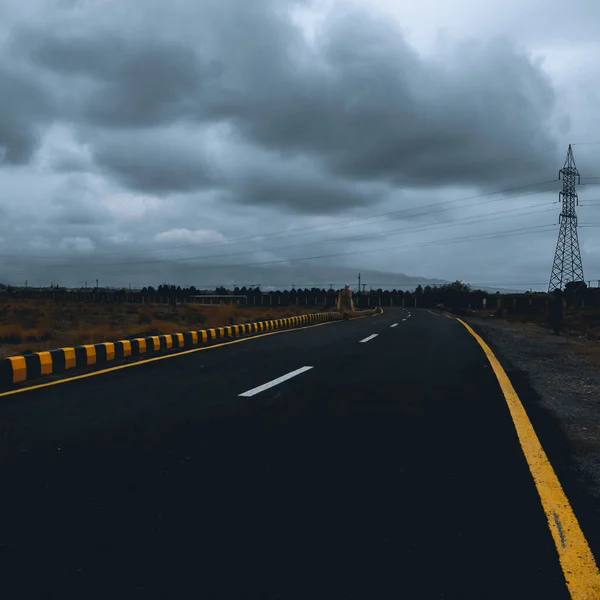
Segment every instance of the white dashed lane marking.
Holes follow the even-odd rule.
[[[279,384],[290,379],[307,371],[313,368],[312,366],[305,366],[264,384],[260,386],[254,388],[239,395],[245,397],[250,397],[255,395]]]
[[[363,343],[368,342],[373,339],[377,337],[380,334],[373,334],[369,336],[360,341],[359,343]]]

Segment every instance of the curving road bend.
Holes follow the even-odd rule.
[[[0,407],[3,523],[0,532],[6,597],[90,597],[307,598],[512,598],[569,599],[553,539],[500,387],[481,348],[459,322],[426,311],[391,309],[382,315],[273,334],[1,398]]]

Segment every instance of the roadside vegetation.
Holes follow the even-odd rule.
[[[136,336],[157,335],[218,327],[256,321],[284,318],[324,311],[318,307],[305,308],[300,306],[278,307],[249,307],[233,305],[216,305],[212,306],[187,304],[178,305],[71,303],[48,300],[14,299],[0,299],[0,358],[56,348],[118,340]]]
[[[568,335],[573,335],[595,341],[600,341],[600,308],[594,307],[565,307],[561,331]],[[469,311],[469,315],[485,319],[500,319],[512,323],[518,323],[540,327],[550,330],[549,309],[534,309],[526,311],[503,311],[483,310]]]

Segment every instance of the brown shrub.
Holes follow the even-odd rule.
[[[18,344],[22,343],[24,337],[23,333],[24,333],[20,326],[16,325],[2,325],[0,328],[0,343],[13,344]]]
[[[146,324],[151,322],[152,320],[152,316],[145,312],[143,312],[139,314],[138,323],[141,324]]]
[[[9,356],[21,353],[25,342],[28,350],[36,351],[123,339],[131,336],[167,334],[237,324],[245,322],[277,319],[320,311],[319,308],[304,309],[298,306],[282,307],[248,307],[224,304],[211,306],[187,304],[181,306],[112,304],[103,305],[83,302],[73,303],[37,299],[4,301],[0,299],[0,356]]]

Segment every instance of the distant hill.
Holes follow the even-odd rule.
[[[221,277],[222,285],[229,286],[239,284],[259,284],[264,291],[289,289],[293,286],[297,288],[316,287],[328,289],[332,285],[336,288],[342,287],[346,284],[350,284],[353,289],[357,288],[359,270],[345,267],[312,266],[294,265],[294,269],[288,269],[284,267],[270,268],[251,268],[237,274],[227,271],[227,277]],[[394,273],[371,270],[360,270],[361,276],[361,283],[365,285],[367,290],[373,288],[410,290],[419,285],[440,285],[449,282],[438,279],[432,279],[400,273]],[[214,279],[219,276],[215,275],[210,278]]]
[[[472,289],[477,289],[491,293],[501,292],[501,294],[520,293],[525,293],[529,289],[523,288],[508,288],[498,287],[494,288],[487,286],[481,286],[474,283],[470,283]],[[541,291],[539,290],[533,290],[536,291]]]
[[[328,289],[331,284],[335,288],[340,288],[347,284],[356,290],[358,285],[358,276],[359,270],[345,267],[304,265],[295,264],[293,268],[279,267],[259,267],[244,269],[238,273],[232,272],[228,268],[226,277],[219,277],[218,273],[205,276],[207,283],[215,283],[229,287],[237,285],[260,285],[262,290],[267,291],[290,289],[293,285],[297,288],[315,287]],[[384,289],[413,290],[419,285],[424,287],[448,284],[457,279],[447,280],[400,273],[361,269],[361,283],[365,285],[367,290],[372,289]],[[504,293],[524,292],[526,289],[504,288],[493,288],[466,281],[474,288],[493,293],[497,291]]]
[[[295,264],[291,267],[280,266],[266,267],[244,267],[223,268],[219,266],[204,268],[200,271],[188,270],[179,263],[174,263],[168,267],[157,269],[155,273],[143,276],[125,268],[123,272],[129,282],[125,287],[140,288],[151,285],[155,287],[161,282],[184,287],[194,285],[200,289],[222,286],[232,289],[236,286],[254,287],[260,285],[261,290],[268,291],[291,289],[294,285],[297,289],[315,287],[327,289],[331,286],[338,289],[349,283],[354,291],[358,286],[358,270],[342,266],[318,266],[306,264]],[[413,290],[419,285],[424,287],[448,284],[451,280],[446,280],[392,272],[361,269],[361,284],[366,285],[365,289]],[[519,293],[527,290],[514,288],[492,288],[488,286],[481,286],[465,280],[474,289],[479,289],[491,293]],[[80,280],[85,277],[75,272],[71,274],[72,281],[65,277],[61,281],[61,286],[77,288],[81,287]],[[7,285],[0,283],[0,290],[6,290]],[[123,286],[113,286],[107,281],[105,285],[118,288]]]

